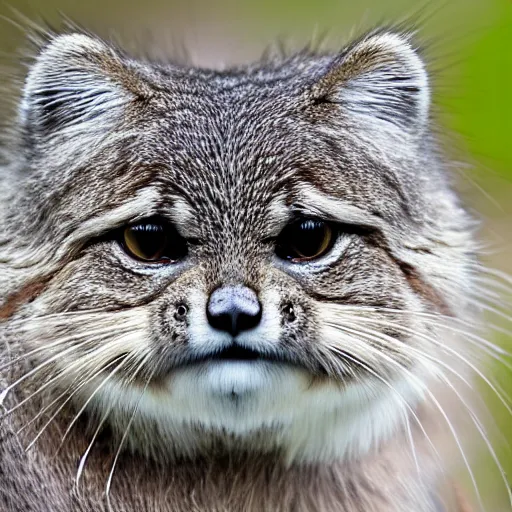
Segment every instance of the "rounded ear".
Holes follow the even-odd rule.
[[[56,36],[43,48],[30,69],[25,84],[20,110],[20,118],[22,127],[30,136],[38,141],[44,140],[58,133],[77,127],[86,131],[92,129],[91,122],[100,120],[107,123],[118,115],[124,105],[133,99],[134,94],[144,94],[144,84],[136,78],[123,57],[114,49],[102,41],[83,34],[76,33]]]
[[[390,32],[380,32],[368,35],[353,44],[338,56],[324,75],[315,86],[314,94],[330,102],[339,104],[351,114],[361,116],[371,121],[387,123],[411,134],[421,134],[428,123],[430,102],[430,93],[428,75],[423,62],[417,51],[413,46],[408,35]]]

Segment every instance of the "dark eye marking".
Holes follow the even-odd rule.
[[[120,230],[119,240],[120,244],[126,253],[133,258],[140,261],[152,263],[174,263],[183,259],[188,255],[188,246],[187,242],[177,231],[173,225],[158,218],[150,218],[135,224],[129,225]]]

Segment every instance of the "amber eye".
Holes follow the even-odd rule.
[[[330,224],[319,220],[311,219],[301,219],[290,224],[282,231],[277,241],[276,252],[277,256],[297,263],[312,260],[320,257],[327,253],[332,247],[335,241],[334,230]]]
[[[128,226],[124,229],[122,237],[122,244],[125,250],[128,254],[136,259],[147,262],[160,263],[171,263],[183,259],[187,254],[188,249],[186,241],[179,235],[174,227],[166,223],[157,221],[148,221]]]

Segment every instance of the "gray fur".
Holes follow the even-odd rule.
[[[427,313],[464,321],[471,313],[475,251],[471,222],[450,186],[448,166],[431,133],[430,92],[426,69],[408,34],[374,31],[335,54],[302,53],[280,61],[263,62],[222,72],[137,61],[112,45],[87,35],[69,34],[52,37],[43,46],[26,79],[18,122],[18,141],[2,171],[2,200],[0,223],[0,315],[1,319],[0,388],[6,410],[23,403],[0,424],[0,506],[10,511],[124,510],[129,511],[251,510],[385,512],[437,510],[438,488],[442,475],[421,428],[432,429],[440,447],[447,437],[432,418],[440,417],[427,393],[444,388],[441,346],[459,347],[454,332],[429,323]],[[262,329],[240,341],[286,362],[269,364],[250,377],[233,377],[229,372],[186,374],[181,365],[195,355],[224,346],[226,338],[209,332],[204,311],[210,292],[220,285],[247,285],[257,292],[263,308]],[[142,264],[128,257],[112,237],[115,229],[156,214],[168,218],[191,244],[185,261],[167,266]],[[313,263],[295,264],[278,260],[274,254],[275,238],[295,214],[324,218],[345,226],[331,253]],[[100,387],[96,386],[124,357],[133,358]],[[59,451],[59,442],[76,413],[81,413]],[[48,427],[25,454],[24,449],[48,421]],[[177,306],[187,305],[188,318],[175,316]],[[371,327],[379,333],[370,340],[361,329]],[[79,464],[91,441],[95,441],[83,467]],[[214,391],[196,394],[208,381]],[[114,458],[117,462],[110,487],[109,474]],[[422,470],[416,472],[412,443]]]

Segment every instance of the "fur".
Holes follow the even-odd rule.
[[[451,187],[448,164],[433,136],[428,73],[410,34],[380,30],[365,35],[335,54],[310,52],[220,72],[133,59],[116,46],[84,33],[53,35],[45,41],[27,76],[17,122],[17,139],[2,170],[2,194],[9,202],[0,219],[0,391],[6,413],[0,425],[1,510],[34,512],[78,510],[239,511],[261,510],[362,512],[439,511],[442,482],[461,446],[454,426],[462,396],[453,381],[471,379],[474,367],[460,327],[477,319],[473,300],[478,269],[473,223]],[[212,291],[223,284],[251,286],[263,306],[259,325],[238,335],[237,342],[273,360],[206,362],[193,365],[191,361],[220,351],[234,340],[209,326],[205,307]],[[174,264],[145,264],[128,256],[116,239],[120,227],[157,215],[168,220],[189,243],[189,256]],[[276,257],[274,242],[286,225],[298,215],[323,219],[341,227],[331,251],[317,260],[296,264]]]

